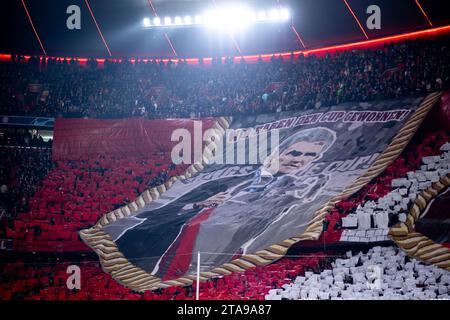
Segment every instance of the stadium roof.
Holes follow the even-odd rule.
[[[142,20],[147,17],[151,19],[155,17],[194,15],[208,8],[231,2],[226,0],[24,0],[3,0],[1,6],[0,30],[2,30],[1,53],[16,53],[36,55],[97,57],[152,57],[171,58],[225,56],[234,56],[296,51],[379,38],[391,35],[443,26],[450,23],[445,0],[262,0],[236,1],[248,5],[256,10],[282,6],[290,9],[292,22],[251,26],[244,32],[231,36],[227,33],[220,33],[198,26],[179,28],[142,28]],[[367,17],[366,8],[374,3],[381,8],[382,30],[369,30],[365,27]],[[81,30],[68,30],[66,26],[67,7],[75,4],[81,8]]]

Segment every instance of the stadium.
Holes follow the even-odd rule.
[[[3,0],[1,14],[0,81],[0,300],[242,300],[246,301],[311,300],[448,300],[450,296],[450,18],[445,1],[421,0],[249,0],[241,1],[205,0]]]

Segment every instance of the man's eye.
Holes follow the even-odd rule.
[[[299,151],[295,150],[292,151],[287,154],[290,155],[291,155],[295,157],[301,156],[303,153]]]
[[[305,156],[310,157],[316,157],[317,153],[306,153]]]

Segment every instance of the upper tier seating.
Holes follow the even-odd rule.
[[[284,110],[303,110],[353,101],[363,102],[432,92],[450,88],[450,49],[446,38],[425,40],[414,40],[401,43],[386,44],[384,48],[347,51],[321,57],[307,56],[284,61],[275,56],[270,63],[234,64],[228,59],[225,64],[215,59],[212,66],[191,66],[182,61],[175,65],[171,62],[165,65],[157,62],[107,62],[99,69],[94,61],[80,67],[75,61],[57,61],[51,59],[41,65],[39,60],[31,58],[27,63],[22,57],[16,57],[10,62],[0,62],[0,115],[21,115],[108,118],[147,117],[156,118],[199,117],[225,115],[254,114]]]

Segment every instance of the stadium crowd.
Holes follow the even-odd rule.
[[[79,261],[82,274],[82,290],[68,290],[65,283],[67,278],[66,267],[73,262],[66,257],[59,260],[42,258],[38,261],[30,262],[19,261],[0,264],[0,294],[3,299],[140,299],[158,300],[179,299],[195,299],[195,285],[183,288],[177,287],[142,294],[138,294],[120,285],[102,271],[98,263],[88,259]],[[334,253],[322,251],[297,258],[286,258],[268,266],[248,270],[241,274],[234,274],[206,282],[201,285],[201,299],[292,299],[298,297],[292,295],[291,285],[297,277],[309,276],[333,269],[336,258],[345,258]],[[342,218],[354,213],[357,208],[367,202],[383,197],[392,190],[392,180],[406,176],[407,172],[419,168],[424,157],[440,154],[440,149],[450,138],[449,132],[438,130],[419,134],[404,151],[402,155],[395,161],[379,176],[357,193],[345,200],[340,201],[324,222],[324,231],[318,240],[302,242],[302,246],[323,250],[324,243],[328,245],[338,242],[342,233]],[[89,172],[104,172],[129,180],[123,160],[117,161],[108,161],[94,160],[90,163],[74,162],[56,164],[55,175],[50,175],[44,188],[36,193],[34,199],[41,199],[33,205],[36,209],[43,204],[43,215],[37,211],[33,214],[21,214],[21,221],[26,221],[31,226],[41,225],[50,219],[58,215],[67,221],[58,224],[74,225],[79,222],[85,226],[95,223],[97,215],[91,219],[84,219],[89,216],[78,213],[89,209],[87,203],[77,203],[63,213],[52,214],[47,211],[62,204],[64,199],[55,203],[52,194],[52,187],[65,185],[58,180],[51,178],[61,176],[85,180],[83,190],[96,186],[96,176],[90,177]],[[31,233],[28,239],[22,241],[29,246],[22,248],[37,249],[33,246],[42,243],[52,252],[63,243],[83,245],[79,240],[58,238],[48,241],[42,241],[45,235],[56,234],[52,226],[40,234]],[[76,188],[71,187],[74,180],[69,178],[67,192],[72,199],[79,199]],[[405,298],[412,292],[418,297],[422,294],[417,291],[393,290],[396,297]],[[318,297],[318,292],[313,292],[317,282],[311,281],[311,286],[305,288],[308,292],[307,298]],[[442,295],[444,287],[427,288],[427,294]],[[131,162],[127,159],[127,165],[139,169],[141,161]],[[114,196],[105,201],[111,209],[114,205]],[[332,298],[346,298],[344,290],[339,294]],[[68,231],[76,237],[76,228]],[[114,184],[106,182],[106,189]],[[21,238],[23,232],[16,230]],[[79,251],[82,246],[73,246]],[[10,270],[22,270],[14,273]],[[64,252],[69,251],[66,246]],[[421,288],[419,283],[416,288]]]
[[[45,65],[32,58],[26,62],[16,56],[13,61],[0,63],[0,114],[9,115],[115,118],[134,116],[156,118],[251,114],[296,109],[310,109],[351,101],[360,102],[426,93],[450,87],[450,52],[443,39],[435,42],[416,40],[393,45],[386,45],[383,49],[350,51],[319,57],[303,57],[286,60],[276,57],[269,63],[234,63],[228,58],[224,64],[215,59],[211,66],[192,66],[185,63],[106,62],[101,67],[92,60],[82,67],[75,62],[50,60]],[[77,252],[89,250],[79,239],[76,231],[94,224],[101,215],[133,200],[146,188],[153,187],[182,172],[185,168],[172,166],[159,158],[102,158],[83,160],[51,161],[51,143],[27,134],[0,138],[0,238],[14,239],[14,246],[24,251]],[[192,299],[195,287],[177,288],[137,294],[119,285],[100,269],[98,263],[90,261],[84,268],[82,291],[69,291],[65,285],[67,262],[29,265],[23,262],[5,263],[0,263],[0,295],[2,299]],[[242,275],[235,274],[202,284],[202,299],[263,299],[272,290],[293,282],[297,276],[319,274],[325,269],[333,269],[333,257],[321,253],[298,259],[284,259],[267,267],[248,270]],[[340,241],[343,219],[365,203],[383,197],[392,190],[392,180],[404,177],[407,172],[420,167],[422,158],[439,154],[440,148],[449,138],[449,132],[434,131],[415,141],[379,176],[350,198],[339,202],[324,222],[324,232],[318,240],[304,245],[321,245]],[[269,296],[284,295],[280,289]]]
[[[40,186],[40,182],[46,175],[52,166],[51,155],[51,150],[44,148],[35,149],[14,147],[0,147],[0,239],[6,236],[5,231],[7,226],[10,226],[17,217],[19,213],[27,212],[29,209],[29,199]]]
[[[53,259],[41,259],[40,262],[26,262],[21,260],[10,264],[0,264],[0,300],[144,300],[195,300],[196,284],[183,287],[173,287],[142,293],[138,293],[120,285],[109,275],[103,272],[98,263],[86,259],[77,263],[80,267],[81,277],[80,289],[68,289],[66,283],[68,276],[67,267],[74,262],[61,260],[57,262]],[[285,258],[274,264],[247,270],[243,273],[235,273],[200,283],[200,300],[263,300],[269,290],[278,288],[293,281],[298,275],[303,275],[307,272],[320,272],[323,268],[331,268],[331,263],[337,256],[329,256],[324,253],[313,253],[294,258]]]
[[[117,62],[105,61],[100,67],[95,60],[89,60],[83,67],[73,60],[60,60],[50,59],[41,63],[39,59],[31,58],[26,63],[23,57],[13,56],[11,62],[0,62],[0,81],[4,84],[0,90],[0,115],[56,116],[100,118],[121,118],[135,116],[156,118],[191,117],[250,114],[297,109],[309,109],[355,101],[360,102],[426,93],[450,87],[450,49],[445,38],[430,40],[410,40],[402,43],[386,44],[383,48],[346,51],[318,57],[301,55],[287,60],[274,56],[270,62],[247,63],[242,58],[241,63],[233,63],[232,59],[213,59],[211,65],[192,66],[182,60],[177,63],[138,60],[133,63],[126,59]]]
[[[332,263],[332,267],[316,273],[306,271],[305,276],[297,277],[293,283],[283,285],[281,289],[273,289],[264,297],[268,300],[289,300],[308,299],[312,300],[361,299],[365,300],[384,299],[412,300],[429,299],[449,300],[450,291],[450,272],[435,265],[426,265],[415,259],[411,259],[400,249],[393,247],[382,247],[378,246],[370,249],[367,253],[360,252],[355,254],[351,251],[347,252],[345,259],[337,259]]]

